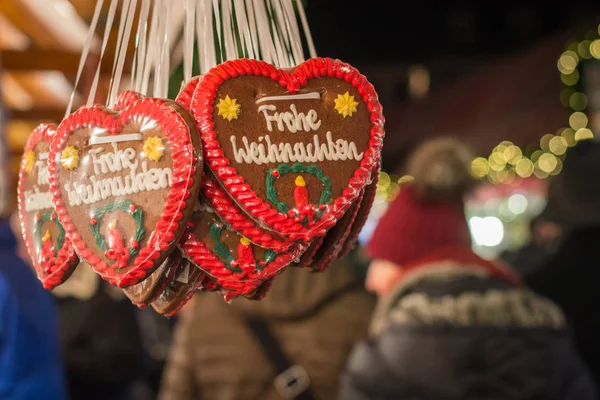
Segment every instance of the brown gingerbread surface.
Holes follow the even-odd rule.
[[[230,163],[261,198],[268,199],[266,180],[270,170],[284,164],[292,165],[298,163],[308,166],[318,166],[331,183],[331,193],[326,202],[341,195],[368,147],[371,124],[367,107],[356,88],[342,80],[326,77],[311,80],[289,99],[286,89],[269,78],[255,76],[243,76],[225,81],[219,88],[215,100],[213,118],[218,141]],[[318,204],[324,187],[320,179],[313,174],[302,172],[290,172],[275,179],[274,185],[278,200],[293,209],[295,204],[296,177],[302,176],[308,190],[309,204]],[[220,114],[219,103],[228,97],[240,105],[237,119],[229,120]],[[356,111],[345,117],[336,110],[336,100],[347,93],[356,103]],[[314,159],[316,143],[327,148],[322,160]],[[287,159],[276,160],[284,152]],[[285,143],[292,146],[286,154]],[[302,94],[318,98],[301,98]],[[338,156],[346,160],[333,160]],[[293,160],[289,157],[291,151]]]

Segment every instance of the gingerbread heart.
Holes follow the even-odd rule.
[[[175,250],[163,262],[160,267],[153,272],[144,280],[136,284],[123,289],[126,296],[136,305],[141,308],[144,308],[151,303],[164,291],[171,281],[175,279],[175,274],[179,265],[183,260],[179,251]]]
[[[378,163],[384,134],[382,109],[373,86],[356,69],[338,60],[315,58],[302,63],[290,72],[278,69],[264,62],[246,59],[229,61],[214,68],[202,77],[195,91],[190,108],[201,134],[206,161],[211,171],[226,191],[245,211],[266,228],[290,240],[308,243],[316,237],[323,236],[345,213],[367,183],[371,172]]]
[[[202,169],[202,153],[197,131],[188,113],[177,103],[162,99],[142,98],[125,104],[118,114],[97,106],[79,109],[60,124],[50,152],[49,175],[53,199],[59,219],[80,257],[105,279],[119,287],[131,286],[143,280],[162,263],[175,246],[190,216],[199,191]]]
[[[34,268],[38,277],[46,289],[52,289],[66,280],[78,265],[79,261],[74,249],[66,238],[65,231],[55,212],[48,179],[48,164],[51,139],[56,135],[56,126],[52,124],[42,124],[34,129],[26,144],[20,168],[18,186],[18,207],[23,237]]]
[[[187,260],[183,260],[177,267],[175,277],[151,304],[154,309],[159,313],[168,317],[175,315],[193,296],[197,290],[201,288],[204,281],[207,280],[207,275],[201,270]]]
[[[365,193],[360,204],[360,209],[352,226],[349,234],[343,245],[338,257],[341,258],[347,255],[357,244],[359,235],[368,219],[376,195],[379,176],[379,166],[373,173],[373,181],[365,189]]]
[[[305,250],[301,245],[290,248],[287,252],[280,253],[254,245],[246,238],[236,231],[227,229],[209,205],[203,204],[192,217],[191,225],[183,235],[180,245],[183,255],[215,279],[222,288],[238,295],[252,295],[262,283],[278,274],[282,269],[299,256]]]
[[[310,266],[310,268],[316,271],[322,272],[326,270],[334,260],[338,258],[342,248],[348,237],[352,226],[360,209],[360,205],[364,196],[364,189],[359,197],[347,212],[334,227],[330,229],[324,237],[323,243],[316,253],[315,253],[313,262]]]

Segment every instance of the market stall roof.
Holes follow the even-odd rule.
[[[465,71],[464,78],[448,86],[419,102],[408,104],[396,110],[385,109],[386,120],[386,136],[384,148],[384,169],[391,171],[398,169],[407,154],[422,140],[438,135],[450,135],[464,139],[480,154],[486,155],[501,141],[508,140],[521,147],[538,143],[543,134],[554,133],[560,128],[568,125],[568,115],[560,100],[561,82],[556,60],[565,49],[569,34],[561,33],[525,51],[490,63],[474,71]]]

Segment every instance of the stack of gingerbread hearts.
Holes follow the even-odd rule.
[[[24,237],[34,266],[45,287],[50,289],[65,281],[78,263],[91,268],[110,283],[123,289],[132,302],[141,307],[151,305],[161,314],[172,315],[198,290],[222,292],[226,299],[242,296],[253,299],[263,298],[276,276],[289,266],[322,271],[352,248],[368,214],[375,194],[383,135],[383,114],[374,88],[354,67],[337,60],[315,57],[290,70],[282,70],[264,62],[245,59],[225,62],[186,84],[176,101],[144,97],[131,91],[121,94],[112,110],[101,106],[83,107],[65,118],[59,126],[42,125],[32,133],[23,156],[19,185],[19,207]]]
[[[206,171],[201,186],[199,211],[194,214],[180,244],[183,255],[202,270],[231,296],[262,296],[265,292],[264,282],[269,282],[288,265],[323,271],[337,258],[353,247],[373,201],[384,132],[382,109],[373,86],[355,68],[338,60],[314,57],[291,70],[281,70],[265,62],[245,59],[226,62],[188,83],[177,99],[193,115],[202,141]]]

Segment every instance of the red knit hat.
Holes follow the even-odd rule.
[[[398,196],[390,205],[387,211],[382,217],[367,247],[367,251],[372,258],[384,259],[401,266],[413,263],[442,247],[457,246],[464,248],[471,246],[471,238],[464,212],[463,198],[466,192],[473,187],[474,181],[470,174],[471,153],[465,145],[455,140],[446,138],[438,138],[425,143],[413,154],[408,164],[407,173],[415,178],[415,183],[402,188]]]
[[[380,221],[372,236],[367,249],[372,258],[384,259],[401,266],[410,264],[423,258],[442,247],[453,246],[467,247],[471,245],[471,238],[470,233],[463,210],[453,203],[424,203],[416,199],[414,187],[408,187],[401,190],[399,194]]]

